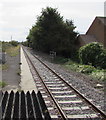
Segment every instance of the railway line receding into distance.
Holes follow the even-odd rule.
[[[23,49],[28,63],[32,74],[35,81],[37,87],[40,92],[41,92],[44,99],[47,107],[51,116],[51,118],[63,120],[73,119],[77,120],[78,119],[103,120],[101,119],[105,120],[106,119],[106,115],[105,114],[100,108],[100,106],[96,106],[91,102],[93,101],[88,99],[83,95],[75,88],[59,75],[46,64],[40,60],[37,56],[33,55],[24,47],[22,47]]]

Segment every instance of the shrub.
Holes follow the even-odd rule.
[[[105,69],[106,69],[106,50],[104,48],[103,51],[98,55],[96,59],[98,60],[94,63],[97,64],[94,66],[99,67]]]
[[[81,63],[84,64],[89,64],[95,66],[95,67],[106,68],[106,51],[101,44],[100,44],[96,42],[92,42],[94,43],[90,43],[86,45],[81,47],[79,50],[79,58]]]

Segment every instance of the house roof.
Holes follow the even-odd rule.
[[[93,42],[98,42],[94,36],[93,35],[89,35],[81,34],[80,37],[85,44],[87,44]]]
[[[99,16],[95,17],[94,21],[92,23],[86,33],[87,35],[90,29],[97,19],[102,23],[103,23],[105,27],[106,25],[106,17],[102,17]]]
[[[105,25],[106,25],[106,17],[95,17],[98,19]]]
[[[106,17],[96,17],[105,25],[106,25]]]
[[[80,40],[79,38],[81,44],[87,44],[93,42],[100,42],[104,44],[105,43],[101,42],[105,40],[100,40],[101,37],[101,34],[99,34],[99,29],[100,27],[98,26],[99,24],[96,23],[100,23],[100,26],[101,26],[102,23],[102,27],[100,32],[102,32],[104,30],[103,27],[103,25],[106,29],[106,17],[96,16],[98,17],[95,17],[94,21],[92,23],[86,33],[84,34],[79,35]],[[98,34],[100,37],[100,38],[98,38]],[[93,31],[97,30],[96,31],[96,32]]]

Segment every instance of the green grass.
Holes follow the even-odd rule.
[[[5,87],[7,84],[4,82],[0,82],[0,87]]]
[[[0,64],[0,69],[5,70],[7,70],[9,66],[7,65],[9,64]]]

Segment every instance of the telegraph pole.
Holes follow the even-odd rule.
[[[11,42],[12,40],[12,34],[11,36]]]

